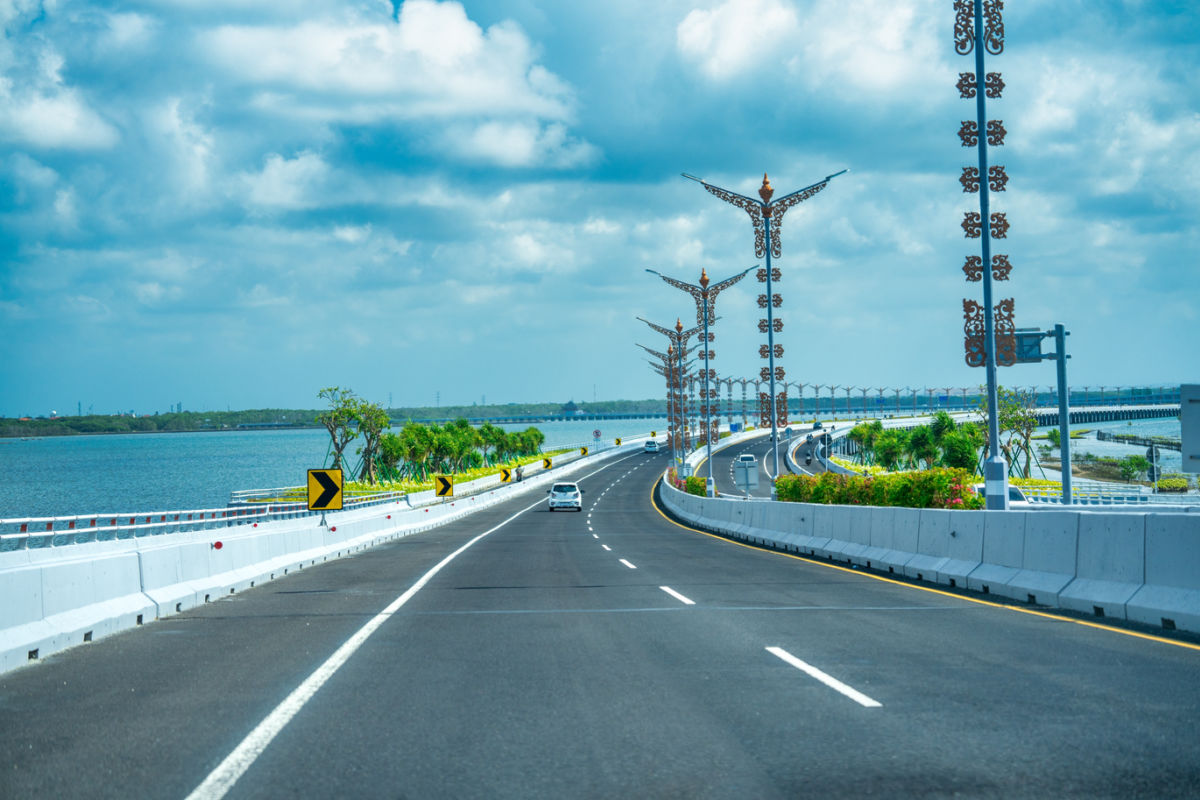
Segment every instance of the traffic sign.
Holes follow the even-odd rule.
[[[439,497],[453,497],[454,481],[453,476],[443,475],[439,475],[435,477],[435,494]]]
[[[552,468],[552,459],[548,457],[544,457],[542,461],[543,470],[544,469],[548,470]]]
[[[656,438],[657,436],[657,432],[655,431],[651,431],[651,438]]]
[[[309,510],[343,510],[343,473],[341,469],[309,469],[307,475],[307,501]]]
[[[512,470],[509,468],[501,468],[500,472],[501,482],[506,483],[511,482],[512,474]]]
[[[620,437],[615,439],[615,444],[616,446],[620,446],[622,441]]]
[[[580,448],[580,452],[581,456],[584,456],[588,455],[588,448],[585,446]]]

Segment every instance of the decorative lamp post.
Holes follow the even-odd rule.
[[[683,402],[682,381],[684,376],[683,367],[683,361],[687,353],[687,344],[691,337],[703,330],[702,326],[697,326],[686,331],[683,330],[681,320],[677,319],[676,327],[673,329],[660,326],[638,317],[638,319],[654,330],[666,336],[670,344],[667,352],[675,351],[677,363],[674,368],[678,373],[674,386],[678,386],[678,395],[675,399],[674,405],[675,413],[674,417],[676,434],[680,437],[678,451],[681,455],[686,453],[684,435],[686,425]]]
[[[964,193],[979,193],[979,212],[965,212],[962,225],[966,238],[981,238],[981,256],[968,256],[963,268],[969,282],[983,282],[983,306],[970,299],[963,300],[966,359],[968,365],[986,367],[988,402],[988,458],[985,464],[985,491],[988,509],[1008,509],[1008,468],[999,447],[999,423],[997,366],[1016,364],[1014,304],[1011,298],[993,302],[992,280],[1007,280],[1012,267],[1007,255],[990,253],[990,239],[1006,239],[1009,226],[1005,213],[990,212],[989,191],[1006,192],[1008,177],[1002,165],[988,166],[988,145],[1002,146],[1007,132],[1000,120],[987,120],[986,98],[1000,99],[1004,86],[1000,73],[985,73],[985,52],[998,56],[1004,50],[1003,0],[955,0],[955,51],[961,55],[975,54],[975,72],[961,72],[957,86],[963,99],[976,99],[976,120],[963,121],[958,133],[964,147],[977,146],[979,167],[964,167],[960,179]]]
[[[781,258],[780,228],[783,216],[789,208],[814,196],[826,187],[831,179],[847,171],[843,170],[826,177],[821,181],[772,201],[774,191],[765,172],[759,193],[760,201],[708,183],[700,178],[684,173],[684,177],[697,181],[711,194],[746,211],[751,218],[755,234],[755,253],[757,258],[765,258],[766,266],[757,271],[759,282],[765,283],[765,293],[758,297],[759,307],[766,309],[766,318],[759,321],[759,331],[767,334],[767,344],[759,353],[769,364],[760,372],[769,386],[769,394],[765,397],[759,393],[760,419],[769,418],[772,445],[778,444],[778,427],[787,425],[786,386],[782,398],[776,395],[775,382],[785,380],[785,369],[775,366],[775,360],[783,355],[783,346],[774,344],[774,334],[782,332],[782,320],[774,318],[773,310],[782,306],[782,296],[772,291],[773,282],[781,279],[782,272],[772,265],[772,257]],[[774,458],[775,475],[779,475],[779,458],[776,445]],[[783,409],[779,409],[779,400],[783,400]]]
[[[710,497],[715,495],[715,482],[712,472],[712,440],[719,431],[719,403],[713,404],[719,390],[709,390],[709,380],[715,380],[715,371],[710,368],[710,360],[716,356],[711,347],[714,336],[709,329],[715,322],[715,300],[720,292],[740,281],[754,267],[750,267],[738,274],[710,286],[710,281],[704,268],[697,286],[671,278],[651,269],[645,270],[659,277],[670,285],[688,292],[693,296],[697,305],[697,321],[703,328],[701,339],[705,348],[700,355],[704,361],[703,380],[701,390],[702,396],[699,410],[704,428],[707,453],[708,480],[707,493]],[[714,411],[718,412],[715,426],[713,422]]]

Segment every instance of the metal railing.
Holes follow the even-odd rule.
[[[322,512],[308,510],[306,501],[255,503],[247,499],[244,505],[215,509],[183,510],[125,513],[92,514],[52,517],[0,519],[0,552],[54,547],[98,541],[130,539],[202,530],[225,528],[318,515]],[[403,500],[404,493],[389,492],[347,497],[345,504],[347,510]],[[276,492],[281,490],[252,490],[236,494],[252,495],[256,493]]]

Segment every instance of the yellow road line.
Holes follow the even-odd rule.
[[[1026,608],[1006,603],[985,600],[894,579],[857,569],[848,568],[816,559],[737,541],[733,539],[685,525],[667,516],[654,500],[654,493],[662,480],[661,475],[657,482],[651,486],[650,501],[652,506],[667,522],[690,532],[697,533],[741,547],[769,553],[909,589],[916,590],[977,604],[1021,613],[1056,621],[1066,622],[1135,638],[1167,644],[1191,650],[1200,651],[1200,645],[1190,643],[1116,627],[1104,624]]]

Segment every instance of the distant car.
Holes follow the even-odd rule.
[[[810,432],[810,434],[808,434],[805,441],[811,443],[813,440],[813,436]]]
[[[811,465],[813,458],[813,456],[811,452],[806,455],[805,464],[807,465]]]
[[[814,430],[821,430],[823,426],[821,422],[819,421],[815,421],[813,425]]]
[[[744,464],[756,464],[756,457],[752,454],[744,453],[744,454],[739,455],[737,461]]]
[[[578,511],[582,511],[582,489],[575,483],[560,482],[555,484],[548,492],[548,510],[553,511],[561,508],[574,509]]]
[[[645,442],[644,447],[644,452],[649,453],[659,453],[659,446],[658,442],[652,439],[650,439]]]
[[[1010,507],[1014,507],[1029,506],[1030,504],[1027,498],[1019,487],[1010,484],[1008,488],[1009,492],[1009,503]],[[981,496],[985,496],[985,484],[976,484],[974,488],[977,494]]]

